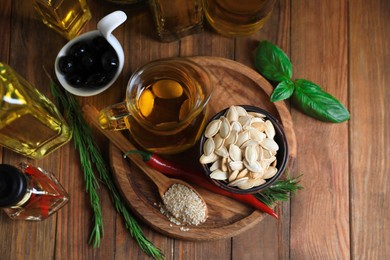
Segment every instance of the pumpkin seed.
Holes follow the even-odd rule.
[[[238,173],[237,178],[239,179],[244,177],[247,176],[248,172],[249,174],[249,170],[246,168],[242,170]]]
[[[250,138],[250,139],[254,139],[253,140],[261,142],[262,141],[266,138],[266,134],[265,134],[257,129],[256,128],[252,128],[249,130]]]
[[[249,116],[240,116],[238,120],[238,122],[243,126],[241,127],[250,126],[251,124],[251,117]]]
[[[228,178],[228,182],[232,182],[233,181],[237,178],[239,171],[240,170],[236,170],[234,171],[230,174]]]
[[[224,140],[220,135],[221,134],[217,134],[213,137],[215,149],[219,149],[220,147],[224,145],[225,138]]]
[[[268,138],[273,139],[275,136],[275,130],[273,125],[271,121],[267,120],[268,121],[265,121],[266,128],[265,129],[265,134],[266,134]]]
[[[219,156],[224,158],[225,156],[226,158],[229,157],[229,153],[226,147],[225,146],[221,146],[220,148],[215,150],[215,154]]]
[[[248,114],[254,117],[265,118],[266,116],[264,114],[257,112],[248,112]]]
[[[200,163],[205,164],[212,163],[218,160],[220,158],[214,153],[212,154],[211,154],[207,156],[203,154],[200,158]]]
[[[227,172],[228,170],[227,164],[228,158],[224,157],[224,159],[223,157],[221,161],[221,165],[220,169],[223,171]]]
[[[266,126],[265,122],[254,122],[256,123],[252,123],[251,126],[261,132],[264,132],[267,126]]]
[[[244,108],[240,106],[235,106],[236,108],[237,114],[238,112],[239,118],[240,116],[244,116],[248,115],[248,113],[245,108]]]
[[[207,126],[205,130],[205,136],[206,138],[210,138],[216,135],[218,132],[220,128],[221,124],[221,120],[217,119],[210,122]]]
[[[236,186],[241,189],[249,189],[260,185],[266,182],[266,179],[272,178],[277,172],[276,164],[276,155],[279,148],[278,144],[274,141],[275,129],[271,121],[266,118],[264,114],[253,112],[247,112],[243,107],[237,106],[231,106],[221,118],[213,120],[206,128],[205,135],[207,138],[204,144],[203,151],[200,162],[204,164],[209,163],[213,163],[210,167],[211,172],[210,177],[214,179],[225,181],[231,186]]]
[[[248,177],[244,177],[240,179],[236,179],[233,181],[228,183],[228,186],[237,186],[244,183],[248,181],[249,178]]]
[[[210,176],[212,179],[219,180],[225,180],[229,177],[228,176],[227,172],[225,172],[221,170],[218,169],[216,170],[212,172],[211,172]]]
[[[272,139],[268,138],[265,138],[261,143],[260,141],[260,145],[267,150],[272,151],[277,151],[279,148],[278,144]]]
[[[223,140],[225,140],[224,145],[227,146],[227,145],[236,143],[236,142],[238,138],[238,133],[234,131],[231,131],[229,135],[226,139]]]
[[[254,186],[258,186],[263,184],[267,182],[262,178],[256,178],[251,180],[250,180],[253,184]]]
[[[221,160],[218,160],[214,162],[210,167],[210,171],[213,171],[220,168],[221,166]]]
[[[212,154],[214,151],[215,147],[214,140],[211,138],[207,138],[204,144],[203,148],[203,152],[206,156]]]
[[[239,117],[237,110],[238,109],[234,106],[232,106],[227,110],[226,114],[226,118],[227,118],[229,122],[236,122],[238,119],[238,115]]]
[[[229,163],[229,167],[231,171],[239,170],[243,170],[244,168],[244,163],[241,161],[232,161]]]
[[[241,161],[242,159],[242,152],[240,148],[236,145],[234,144],[230,144],[229,147],[229,154],[230,158],[234,161]]]
[[[240,123],[237,121],[233,121],[235,122],[231,122],[231,130],[232,132],[236,132],[237,134],[242,131],[242,127]]]
[[[262,118],[258,117],[252,117],[251,120],[250,125],[257,123],[264,123],[264,120]]]
[[[256,146],[260,143],[258,141],[252,140],[250,139],[246,141],[239,147],[242,149],[244,149],[249,146]]]
[[[245,149],[245,160],[250,164],[254,163],[258,158],[258,153],[256,149],[256,146],[252,145],[251,146],[247,146]]]
[[[236,145],[240,147],[244,142],[250,139],[250,135],[249,131],[246,131],[239,133],[238,136],[236,143]]]
[[[263,178],[264,179],[268,179],[273,177],[277,172],[277,168],[276,168],[272,166],[271,166],[267,168],[264,173]]]
[[[244,190],[250,189],[254,187],[253,181],[252,183],[251,180],[249,180],[241,184],[237,185],[238,188]]]
[[[263,174],[264,176],[264,171],[260,172],[250,172],[250,175],[252,179],[262,178]]]
[[[254,163],[248,163],[245,159],[244,161],[244,166],[250,171],[255,172],[259,172],[263,171],[263,168],[258,161],[252,162]]]
[[[230,124],[226,117],[222,117],[220,118],[221,122],[221,123],[219,131],[220,134],[223,139],[227,138],[230,133]]]

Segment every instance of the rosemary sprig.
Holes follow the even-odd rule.
[[[89,243],[93,242],[94,247],[100,247],[101,238],[104,236],[104,231],[102,211],[100,201],[97,190],[99,189],[99,183],[94,174],[91,155],[89,151],[91,147],[89,143],[90,137],[90,130],[80,117],[78,105],[77,101],[75,101],[73,97],[65,93],[57,87],[53,80],[51,80],[51,91],[56,102],[66,116],[68,122],[72,128],[75,147],[79,152],[80,159],[84,174],[84,179],[86,191],[89,195],[90,204],[93,212],[93,227],[89,239]]]
[[[288,175],[285,180],[279,180],[269,187],[263,190],[259,193],[255,194],[256,198],[258,199],[268,206],[270,206],[276,202],[279,201],[286,201],[292,196],[299,190],[303,189],[303,185],[299,184],[299,179],[302,175],[299,176],[294,178],[290,178]]]
[[[99,185],[92,168],[92,163],[94,164],[99,174],[99,178],[106,186],[110,192],[110,195],[115,207],[116,211],[121,214],[125,223],[125,227],[129,230],[130,234],[136,241],[144,252],[155,259],[163,259],[165,258],[161,250],[155,247],[144,235],[136,220],[132,215],[122,200],[118,191],[111,178],[111,174],[106,162],[103,158],[96,143],[94,141],[91,128],[82,115],[80,106],[74,96],[59,88],[51,78],[51,91],[57,102],[58,106],[62,108],[67,119],[73,130],[73,136],[76,149],[79,151],[81,163],[84,171],[86,189],[90,196],[91,206],[94,212],[94,225],[90,237],[89,242],[94,241],[94,246],[97,247],[100,245],[101,236],[104,234],[102,218],[101,207],[98,195],[96,191],[99,187]]]

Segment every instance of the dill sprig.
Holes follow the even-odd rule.
[[[267,188],[256,194],[254,194],[258,200],[259,199],[262,202],[268,206],[270,206],[278,201],[286,201],[292,196],[299,190],[303,189],[303,185],[299,184],[299,179],[302,175],[297,176],[299,177],[291,178],[287,175],[286,179],[284,180],[279,180],[277,181],[272,185]]]
[[[101,238],[104,234],[102,216],[102,212],[99,197],[97,191],[99,188],[99,184],[93,170],[92,162],[99,174],[99,179],[103,182],[108,189],[116,211],[122,215],[126,227],[129,231],[131,236],[133,237],[144,252],[155,259],[163,259],[165,258],[161,250],[154,246],[144,235],[136,220],[123,202],[119,193],[110,176],[112,176],[107,163],[103,158],[97,145],[93,138],[92,132],[91,128],[82,115],[81,108],[75,97],[64,90],[59,88],[49,75],[51,82],[51,91],[58,105],[63,111],[69,124],[71,125],[73,132],[73,137],[76,149],[79,151],[81,164],[83,169],[86,189],[90,197],[90,202],[94,215],[94,225],[89,239],[89,243],[93,242],[94,247],[99,247]]]

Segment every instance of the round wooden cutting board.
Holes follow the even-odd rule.
[[[179,226],[169,221],[160,211],[159,205],[161,201],[156,187],[140,169],[129,161],[123,158],[123,153],[111,143],[109,149],[110,162],[117,185],[124,198],[135,214],[150,226],[165,235],[176,238],[188,240],[212,240],[231,237],[251,228],[265,217],[271,217],[264,213],[254,210],[250,207],[234,200],[208,191],[197,186],[192,185],[204,198],[207,204],[209,214],[206,222],[198,226]],[[284,102],[273,103],[268,100],[274,88],[262,76],[252,69],[232,60],[214,57],[191,57],[192,60],[207,68],[211,73],[215,86],[209,106],[211,116],[223,109],[232,105],[252,105],[260,107],[272,113],[283,125],[286,133],[289,146],[289,168],[296,157],[296,139],[290,114]],[[199,159],[190,152],[175,156],[181,161],[193,165]]]

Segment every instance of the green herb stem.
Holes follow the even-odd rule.
[[[93,212],[93,225],[89,240],[89,244],[93,241],[93,247],[100,247],[101,238],[104,234],[104,230],[102,212],[100,201],[97,190],[99,189],[99,184],[95,177],[92,164],[91,163],[91,157],[88,151],[88,140],[84,137],[89,136],[85,125],[81,124],[77,111],[77,102],[72,102],[72,99],[67,98],[67,95],[57,87],[55,83],[51,80],[51,90],[56,102],[61,108],[65,110],[66,118],[68,122],[71,126],[73,131],[73,138],[75,147],[79,152],[80,159],[84,174],[84,179],[86,190],[89,195],[90,204]]]
[[[288,175],[285,180],[279,180],[269,187],[263,190],[259,193],[255,194],[256,198],[263,202],[265,204],[269,206],[279,201],[286,201],[292,196],[299,190],[303,189],[303,185],[299,184],[299,179],[302,175],[299,176],[294,178],[290,178]]]
[[[104,234],[101,205],[97,191],[99,188],[99,183],[93,171],[93,163],[99,175],[99,178],[105,185],[108,189],[116,211],[122,215],[126,228],[129,230],[130,234],[136,241],[144,252],[155,259],[163,259],[165,258],[160,249],[156,248],[144,235],[135,218],[131,215],[130,211],[122,200],[118,191],[111,178],[111,174],[108,165],[102,156],[97,145],[94,141],[91,128],[82,115],[80,106],[74,96],[65,91],[60,89],[51,79],[51,87],[52,93],[56,100],[59,107],[63,109],[67,119],[73,130],[73,136],[76,149],[79,151],[81,164],[84,172],[86,190],[89,194],[91,207],[94,213],[94,225],[90,235],[89,242],[94,241],[93,244],[97,248],[100,244],[101,238]]]

